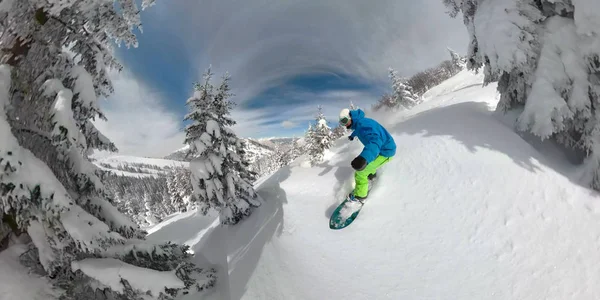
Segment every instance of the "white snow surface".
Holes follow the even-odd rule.
[[[13,300],[17,299],[30,300],[38,300],[57,299],[60,294],[60,291],[53,289],[50,283],[44,278],[29,273],[26,267],[20,264],[18,256],[26,250],[24,245],[20,244],[15,244],[5,250],[0,252],[0,300]]]
[[[206,132],[216,137],[216,138],[220,138],[221,134],[220,133],[220,127],[217,121],[213,119],[211,119],[207,121],[206,126]]]
[[[578,39],[575,26],[572,20],[559,17],[553,17],[548,19],[542,48],[535,76],[524,112],[519,121],[519,127],[525,130],[531,127],[532,132],[544,138],[564,129],[563,125],[566,119],[572,119],[575,111],[584,110],[589,104],[589,98],[588,94],[589,86],[587,67],[581,59],[580,49],[576,46],[581,44]],[[569,103],[565,102],[557,88],[565,86],[566,84],[570,90],[570,98]],[[567,79],[571,84],[566,83]]]
[[[535,52],[533,44],[534,37],[532,32],[535,32],[537,25],[530,20],[538,20],[542,18],[541,13],[536,9],[527,9],[528,5],[519,0],[504,0],[500,1],[480,1],[474,17],[475,33],[477,37],[487,37],[485,38],[478,38],[478,46],[480,53],[486,53],[489,60],[492,70],[501,71],[499,70],[509,71],[515,66],[521,66],[526,65],[530,54]]]
[[[594,35],[592,34],[600,35],[600,2],[596,0],[572,0],[575,8],[574,15],[575,23],[577,27],[577,33],[583,35]]]
[[[428,93],[426,101],[407,112],[400,112],[393,118],[366,113],[385,124],[397,143],[397,154],[378,174],[378,180],[357,219],[346,229],[332,230],[328,227],[329,216],[352,187],[354,175],[349,163],[362,149],[362,144],[342,139],[337,141],[325,163],[317,167],[306,167],[303,156],[290,165],[258,181],[256,187],[262,203],[250,217],[238,225],[230,227],[217,226],[219,217],[208,217],[192,212],[174,216],[152,228],[149,239],[172,240],[191,245],[198,263],[221,265],[217,286],[203,296],[210,299],[600,299],[600,264],[600,201],[599,194],[579,184],[576,178],[578,170],[559,155],[545,156],[552,152],[548,143],[530,144],[515,132],[511,123],[493,111],[498,100],[495,83],[481,88],[482,76],[463,71]],[[190,295],[187,299],[198,299],[198,295]]]
[[[160,271],[134,266],[113,258],[90,258],[79,261],[75,261],[71,263],[73,271],[80,270],[90,277],[95,279],[104,285],[109,287],[113,290],[122,293],[124,292],[124,287],[120,280],[127,280],[133,289],[151,293],[152,299],[157,299],[161,292],[164,293],[164,288],[184,288],[184,283],[175,274],[173,271]]]

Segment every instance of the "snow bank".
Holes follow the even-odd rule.
[[[19,255],[23,253],[26,249],[24,245],[17,244],[12,246],[5,250],[0,252],[0,300],[13,300],[17,299],[30,300],[41,300],[56,299],[61,295],[61,291],[54,289],[48,281],[44,278],[33,275],[19,262]]]
[[[575,7],[574,17],[577,28],[577,33],[581,35],[591,35],[593,34],[600,35],[600,3],[596,0],[572,0]]]
[[[473,20],[475,26],[475,30],[474,34],[478,37],[478,53],[483,53],[487,54],[491,68],[494,72],[506,71],[508,72],[515,67],[522,67],[527,65],[535,52],[534,34],[538,26],[531,20],[541,20],[544,18],[537,9],[528,8],[527,4],[519,0],[503,0],[499,1],[482,1],[479,5]]]
[[[563,131],[566,120],[572,119],[575,111],[584,111],[589,103],[588,93],[589,85],[586,65],[581,60],[581,51],[577,48],[580,44],[573,21],[565,18],[553,17],[547,21],[546,32],[542,40],[543,45],[541,51],[530,94],[524,110],[518,122],[519,128],[525,130],[531,127],[531,132],[545,139],[555,132]],[[571,88],[569,104],[561,97],[563,91],[557,89],[567,86]],[[564,82],[568,80],[572,82]]]
[[[184,283],[177,277],[173,271],[159,271],[135,266],[128,264],[116,259],[108,258],[93,259],[91,258],[72,262],[71,267],[74,272],[80,270],[88,276],[95,279],[104,285],[109,287],[113,290],[120,293],[124,293],[124,287],[120,280],[126,280],[134,290],[139,290],[145,292],[150,292],[153,297],[157,300],[160,293],[164,293],[164,288],[185,288]]]

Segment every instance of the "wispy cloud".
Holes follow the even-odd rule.
[[[95,124],[101,132],[114,142],[119,150],[119,154],[156,157],[165,155],[183,146],[184,134],[181,127],[181,117],[170,111],[165,105],[164,99],[160,91],[155,91],[128,72],[110,74],[116,91],[102,106],[108,122],[96,121]]]
[[[184,38],[187,49],[201,73],[210,63],[216,72],[229,71],[239,85],[246,87],[240,95],[246,101],[269,87],[275,86],[297,75],[317,72],[336,74],[351,74],[371,83],[380,83],[387,80],[387,68],[392,66],[402,74],[410,74],[449,58],[445,46],[450,46],[462,52],[467,40],[465,29],[460,20],[449,18],[445,13],[445,8],[441,0],[381,0],[377,1],[347,0],[282,1],[278,0],[248,1],[221,0],[215,1],[181,0],[174,3],[165,4],[161,16],[170,21],[164,24]]]
[[[368,109],[376,101],[378,96],[367,91],[339,90],[319,92],[299,91],[294,94],[288,94],[289,99],[312,99],[311,101],[283,103],[276,105],[265,105],[261,107],[252,109],[236,109],[232,111],[232,115],[238,123],[233,129],[241,136],[248,137],[273,136],[275,132],[280,132],[284,135],[302,135],[308,126],[309,122],[314,122],[318,111],[318,106],[321,106],[322,112],[330,123],[330,126],[337,126],[337,117],[341,109],[349,107],[350,101],[364,109]],[[281,127],[291,126],[285,129],[294,129],[282,132]]]
[[[210,64],[216,79],[226,71],[231,74],[236,103],[240,104],[232,113],[238,124],[234,127],[239,135],[253,137],[301,133],[315,114],[317,105],[322,105],[327,118],[334,121],[340,109],[352,102],[361,107],[369,107],[381,93],[374,92],[389,87],[387,69],[392,66],[402,75],[407,75],[432,66],[449,57],[447,45],[464,54],[468,36],[461,20],[447,17],[442,0],[318,0],[296,1],[265,0],[257,1],[222,0],[180,0],[176,1],[158,1],[153,8],[144,12],[142,19],[145,25],[142,47],[157,50],[130,52],[125,63],[136,63],[136,76],[125,75],[116,82],[117,92],[105,109],[110,120],[108,124],[100,125],[125,153],[163,153],[181,145],[183,135],[180,128],[185,99],[191,92],[191,82],[201,79],[201,75]],[[297,89],[282,89],[276,95],[264,95],[268,91],[278,88],[303,75],[313,76],[318,74],[333,77],[350,77],[355,81],[372,88],[368,90],[329,86],[317,88],[311,85],[304,85]],[[162,89],[159,93],[139,84],[142,80]],[[163,95],[169,95],[169,99],[163,99]]]
[[[295,122],[288,120],[284,120],[286,121],[281,122],[281,126],[287,129],[294,128],[298,126],[299,125]]]

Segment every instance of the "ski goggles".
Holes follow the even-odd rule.
[[[347,126],[349,124],[350,120],[351,119],[347,117],[343,117],[339,119],[339,123],[344,126]]]

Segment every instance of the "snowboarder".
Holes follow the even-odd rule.
[[[396,145],[394,140],[387,130],[375,120],[365,117],[365,113],[361,109],[351,110],[345,108],[340,112],[339,119],[340,124],[353,131],[348,138],[352,141],[356,136],[360,140],[364,147],[361,153],[351,162],[351,166],[356,170],[355,175],[355,189],[349,196],[350,200],[358,200],[362,202],[367,198],[369,189],[369,180],[375,178],[377,169],[389,161],[396,154]]]

